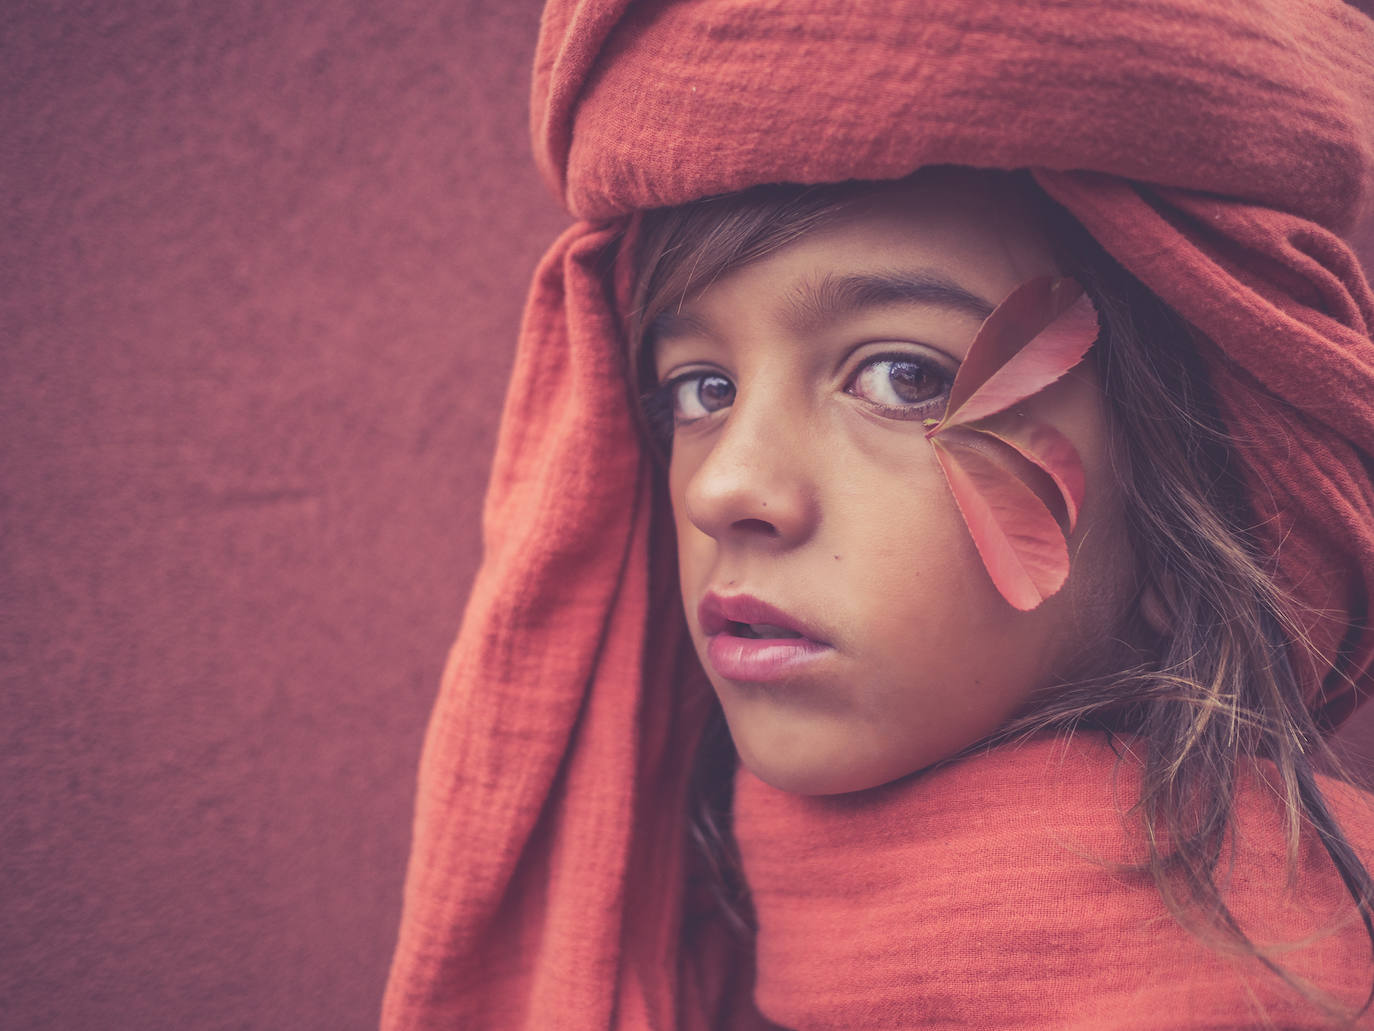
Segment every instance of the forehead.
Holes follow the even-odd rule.
[[[1054,268],[1053,251],[1022,193],[1006,177],[963,171],[930,173],[897,183],[876,185],[840,208],[827,223],[788,246],[807,251],[807,263],[847,270],[869,267],[926,268],[948,280],[954,280],[974,294],[1001,299],[998,288],[1009,281],[1013,285]]]
[[[871,310],[918,307],[980,322],[1018,283],[1057,271],[1052,249],[1020,192],[1009,187],[1006,179],[969,172],[952,172],[870,187],[850,195],[819,225],[750,261],[729,265],[712,275],[708,283],[655,318],[649,336],[653,343],[683,335],[701,335],[719,318],[758,313],[765,307],[793,328],[802,329]]]

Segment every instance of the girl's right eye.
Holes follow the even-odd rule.
[[[727,377],[715,372],[696,372],[682,375],[671,380],[665,385],[670,394],[674,422],[679,425],[689,423],[730,406],[734,402],[735,386]]]

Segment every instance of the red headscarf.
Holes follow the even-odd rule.
[[[604,282],[628,213],[775,181],[808,183],[901,177],[924,165],[1025,168],[1125,266],[1215,344],[1206,357],[1263,528],[1286,584],[1312,612],[1312,649],[1297,653],[1314,709],[1333,725],[1353,709],[1374,668],[1374,299],[1341,235],[1374,200],[1374,22],[1338,0],[981,0],[804,0],[552,1],[546,10],[535,68],[533,126],[540,167],[577,221],[547,254],[530,294],[485,512],[485,556],[426,740],[403,927],[383,1013],[385,1028],[667,1028],[748,1026],[748,961],[707,926],[684,946],[692,913],[681,821],[686,765],[703,709],[700,693],[677,689],[692,666],[671,592],[651,596],[651,536],[654,496],[620,375],[623,294]]]

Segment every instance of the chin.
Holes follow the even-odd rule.
[[[843,747],[841,742],[812,743],[808,745],[798,741],[761,741],[752,739],[748,733],[736,733],[732,726],[732,735],[743,766],[758,779],[777,789],[798,795],[834,795],[868,790],[906,777],[938,762],[943,756],[928,759],[906,757],[888,762],[865,761],[856,763],[852,758],[840,758],[861,750]]]

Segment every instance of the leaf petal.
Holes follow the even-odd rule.
[[[1012,448],[1053,480],[1063,500],[1067,519],[1067,533],[1073,533],[1086,490],[1086,475],[1081,457],[1071,441],[1054,427],[1045,423],[1022,419],[1013,426],[1005,428],[986,424],[965,429],[992,437]]]
[[[1030,488],[983,453],[938,437],[931,439],[938,460],[984,565],[997,589],[1012,606],[1023,611],[1031,610],[1060,589],[1068,576],[1069,564],[1067,545],[1055,518]]]
[[[1017,287],[984,321],[953,382],[946,416],[935,430],[974,421],[1004,410],[1050,385],[1079,363],[1099,335],[1097,312],[1077,281],[1061,277],[1039,277]]]

